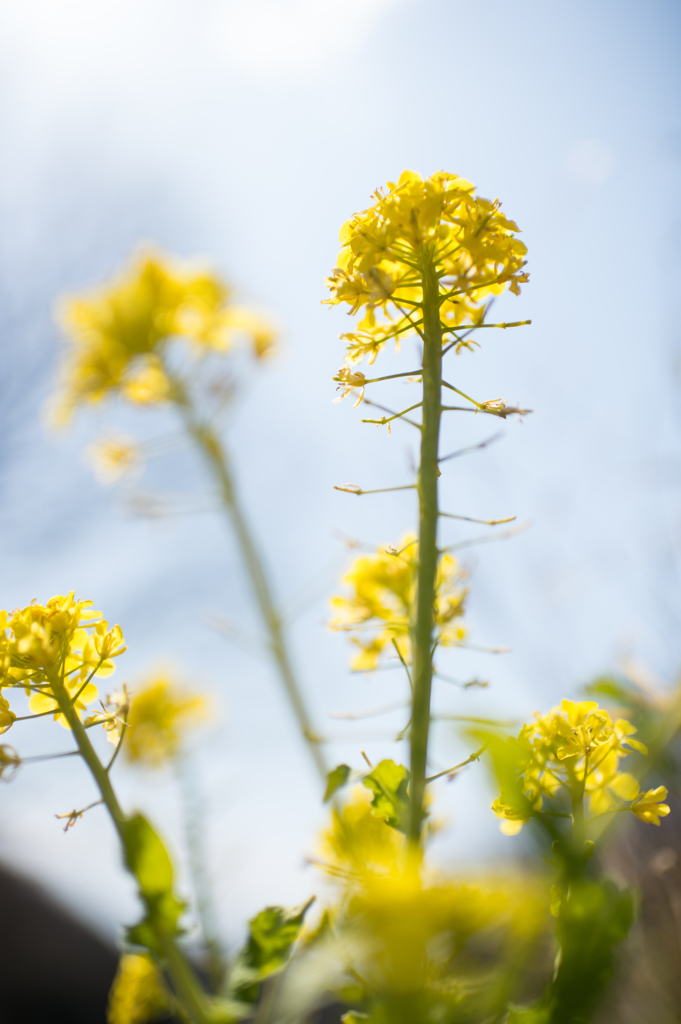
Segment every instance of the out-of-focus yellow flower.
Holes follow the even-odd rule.
[[[123,684],[122,689],[106,695],[105,701],[100,701],[101,710],[97,711],[86,719],[84,725],[88,727],[99,724],[103,726],[107,734],[107,740],[117,746],[122,736],[124,728],[126,728],[130,704],[130,697],[127,690],[126,684]]]
[[[120,434],[103,438],[89,446],[86,450],[86,456],[93,469],[97,480],[103,484],[111,484],[134,472],[139,466],[141,462],[139,446],[131,439]]]
[[[337,956],[351,980],[343,994],[353,1002],[371,1006],[374,1000],[410,995],[432,1000],[455,989],[458,969],[454,959],[472,936],[500,929],[495,940],[529,938],[540,930],[546,911],[543,900],[529,887],[506,881],[505,886],[468,884],[432,873],[407,854],[406,838],[373,815],[366,795],[358,788],[351,803],[333,815],[333,827],[323,836],[322,864],[336,883],[340,901],[327,912]],[[426,1019],[425,1006],[412,1007],[413,1019]]]
[[[17,716],[10,710],[8,701],[0,694],[0,734],[8,730],[13,724]]]
[[[350,394],[356,395],[355,408],[360,404],[364,396],[366,377],[361,371],[352,371],[349,367],[345,366],[339,369],[337,375],[333,378],[338,384],[337,390],[341,391],[341,394],[333,400],[335,404],[341,401]]]
[[[358,362],[367,355],[372,363],[387,340],[399,338],[418,327],[423,299],[422,272],[426,265],[434,266],[440,282],[441,320],[445,332],[483,320],[486,299],[509,287],[516,295],[529,275],[523,270],[526,247],[516,236],[520,229],[500,212],[499,200],[491,202],[474,195],[474,186],[465,179],[441,171],[424,180],[416,172],[404,170],[398,183],[388,182],[386,189],[379,189],[373,194],[374,204],[345,223],[340,232],[341,249],[337,265],[327,283],[333,295],[328,304],[346,303],[352,316],[364,309],[364,317],[355,331],[344,335],[348,345],[347,362]]]
[[[638,730],[627,719],[614,720],[594,701],[574,702],[564,699],[561,705],[543,716],[536,714],[534,723],[523,727],[517,738],[508,741],[510,753],[505,770],[509,778],[502,780],[502,796],[493,803],[493,810],[502,820],[501,829],[508,835],[515,835],[534,812],[541,811],[544,799],[554,799],[560,791],[583,785],[584,794],[589,798],[591,813],[596,816],[628,805],[643,821],[649,821],[645,799],[640,795],[638,782],[632,774],[620,770],[620,761],[634,751],[647,754],[646,746],[631,736]],[[641,813],[635,810],[637,805],[643,808]],[[516,786],[520,787],[514,798]]]
[[[123,954],[120,959],[117,973],[110,992],[107,1013],[108,1024],[144,1024],[168,1015],[171,1007],[160,973],[150,955]]]
[[[184,736],[188,729],[200,723],[206,716],[207,703],[204,697],[185,693],[166,675],[153,677],[141,691],[133,696],[128,717],[128,729],[123,752],[128,762],[152,768],[160,767],[177,756],[180,751]]]
[[[120,626],[110,628],[99,612],[92,610],[92,601],[76,601],[73,591],[65,596],[55,596],[43,606],[35,602],[12,613],[2,612],[0,618],[0,688],[22,687],[32,697],[28,705],[35,714],[53,712],[56,720],[68,728],[66,721],[58,712],[53,687],[60,680],[70,696],[79,715],[97,697],[97,688],[91,680],[95,677],[109,675],[114,669],[113,659],[126,650]]]
[[[416,593],[418,549],[414,536],[406,535],[396,553],[381,548],[376,554],[359,556],[342,580],[351,590],[351,597],[335,596],[330,603],[338,614],[330,623],[331,629],[352,632],[366,632],[364,637],[353,636],[352,640],[361,650],[352,661],[352,668],[359,671],[376,669],[384,652],[394,642],[406,662],[411,661],[410,618]],[[445,646],[459,643],[465,636],[465,629],[458,621],[463,614],[466,591],[462,584],[463,576],[456,559],[445,553],[439,560],[436,582],[435,623],[437,642]]]
[[[21,764],[21,759],[15,749],[8,745],[4,744],[0,746],[0,780],[7,774],[7,780],[12,777]]]
[[[194,264],[176,261],[159,252],[141,254],[110,284],[83,296],[66,300],[62,305],[60,318],[68,343],[56,416],[57,422],[66,421],[78,406],[99,402],[110,393],[117,393],[136,404],[155,404],[173,398],[173,388],[165,359],[167,343],[179,337],[189,343],[194,356],[199,358],[211,352],[225,352],[241,339],[245,339],[257,359],[262,358],[272,349],[276,333],[271,323],[258,312],[231,304],[231,290],[215,274]]]
[[[152,405],[164,402],[170,397],[172,389],[171,384],[164,370],[160,359],[154,353],[138,358],[132,363],[121,384],[121,393],[132,403],[140,405]]]
[[[632,804],[631,809],[635,815],[645,822],[659,826],[661,817],[667,816],[670,812],[670,807],[666,804],[662,802],[667,798],[667,789],[662,785],[657,788],[638,795]]]

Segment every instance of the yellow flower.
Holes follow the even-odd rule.
[[[17,716],[10,710],[8,701],[0,694],[0,734],[6,732],[13,724]]]
[[[331,629],[349,632],[365,631],[366,637],[352,637],[352,641],[361,651],[352,661],[352,668],[359,671],[376,669],[386,649],[396,645],[407,663],[411,659],[410,618],[416,593],[418,549],[414,536],[408,535],[403,538],[398,551],[381,549],[375,554],[359,556],[342,580],[351,590],[351,597],[335,596],[330,603],[338,614],[330,623]],[[465,637],[465,628],[456,621],[463,615],[466,590],[461,586],[462,574],[455,559],[446,553],[440,557],[436,581],[435,619],[438,643],[446,646],[458,643]]]
[[[85,727],[101,724],[107,733],[107,740],[117,746],[127,725],[127,721],[130,703],[130,698],[125,684],[123,684],[122,690],[107,694],[105,700],[100,702],[101,711],[97,711],[85,720]]]
[[[145,356],[136,358],[130,365],[122,381],[121,392],[128,400],[135,404],[146,405],[158,404],[168,400],[171,394],[171,385],[165,373],[160,359],[156,355],[150,354]]]
[[[43,605],[35,603],[9,614],[3,611],[1,619],[9,633],[0,633],[0,689],[21,686],[31,697],[29,708],[36,714],[51,713],[68,729],[67,721],[59,714],[54,686],[62,683],[71,698],[79,716],[97,696],[97,688],[91,680],[97,676],[109,675],[115,669],[112,660],[126,650],[119,625],[110,629],[100,613],[93,610],[91,601],[76,601],[73,591],[65,596],[56,596]],[[0,728],[4,709],[0,706]],[[14,721],[12,712],[6,712]]]
[[[110,992],[107,1013],[108,1024],[143,1024],[168,1015],[171,1009],[168,997],[160,973],[150,955],[123,954],[120,959],[117,973]]]
[[[117,435],[104,438],[90,445],[86,450],[86,456],[93,468],[96,477],[99,482],[105,484],[114,483],[135,471],[140,464],[140,449],[134,441],[121,435]]]
[[[345,366],[340,368],[337,374],[333,379],[338,382],[338,386],[337,390],[342,392],[333,402],[338,403],[348,395],[358,393],[354,407],[358,407],[364,396],[366,377],[361,371],[352,371],[349,367]]]
[[[230,288],[213,273],[193,264],[178,262],[158,252],[139,255],[109,284],[87,295],[67,300],[62,304],[60,319],[68,344],[56,417],[57,421],[66,422],[76,407],[97,402],[115,392],[136,404],[155,404],[173,398],[173,388],[165,358],[168,343],[175,339],[184,339],[195,357],[228,350],[240,339],[244,338],[257,358],[262,358],[272,349],[276,333],[270,322],[256,311],[232,305]]]
[[[497,799],[492,809],[502,820],[502,829],[507,835],[516,834],[533,813],[541,810],[545,799],[552,799],[575,783],[583,783],[585,795],[590,799],[590,811],[595,815],[609,812],[638,799],[638,782],[632,774],[619,770],[620,761],[635,750],[646,754],[647,748],[631,736],[637,729],[626,719],[612,720],[608,712],[592,701],[578,702],[563,700],[561,706],[542,716],[537,714],[533,723],[523,727],[517,738],[508,741],[511,746],[506,752],[507,764],[499,762],[505,775],[506,792],[516,796]],[[522,798],[515,791],[520,779]]]
[[[133,697],[128,717],[128,729],[124,751],[127,761],[156,769],[179,755],[185,731],[206,717],[206,701],[202,696],[184,694],[166,675],[150,679],[144,689]]]
[[[526,246],[516,237],[519,228],[501,213],[498,199],[492,202],[476,196],[471,182],[441,171],[424,180],[415,171],[403,171],[398,183],[388,182],[386,188],[373,193],[374,204],[345,223],[340,232],[341,249],[337,265],[327,283],[333,295],[328,304],[347,303],[353,316],[364,309],[364,317],[355,331],[342,336],[348,341],[348,362],[359,362],[366,355],[372,363],[387,340],[398,338],[418,327],[423,296],[422,273],[426,264],[434,265],[439,281],[442,327],[446,334],[464,325],[481,323],[487,299],[509,287],[516,295],[529,276],[523,271]],[[470,343],[458,340],[457,349]]]
[[[632,804],[631,809],[635,815],[645,822],[659,826],[661,817],[667,816],[670,812],[670,807],[666,804],[662,802],[667,798],[667,790],[664,786],[660,786],[655,789],[639,794]]]

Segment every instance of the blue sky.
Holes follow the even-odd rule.
[[[362,747],[374,758],[401,753],[389,741],[402,722],[398,713],[351,724],[328,718],[329,713],[372,708],[404,696],[395,673],[371,680],[348,675],[346,642],[325,630],[326,600],[347,557],[339,532],[375,544],[394,543],[415,521],[411,496],[355,498],[333,491],[333,483],[396,484],[408,474],[414,446],[405,426],[391,434],[362,424],[348,402],[334,406],[331,376],[343,358],[344,313],[321,306],[324,277],[336,261],[338,227],[379,185],[408,166],[425,174],[441,168],[466,176],[520,223],[532,277],[521,298],[504,297],[500,316],[534,321],[532,327],[487,338],[480,353],[452,358],[451,373],[464,391],[528,405],[534,415],[504,426],[502,442],[450,465],[442,484],[446,508],[481,518],[515,514],[533,526],[514,540],[470,550],[472,639],[513,648],[504,656],[449,652],[443,666],[454,675],[490,677],[490,690],[463,695],[442,683],[434,698],[440,712],[525,717],[631,657],[662,679],[673,679],[681,663],[678,572],[681,540],[678,301],[681,137],[678,5],[672,2],[461,3],[456,0],[237,0],[61,0],[6,0],[0,13],[0,110],[4,153],[0,175],[3,454],[0,466],[0,604],[5,608],[75,588],[123,626],[131,648],[118,673],[132,683],[153,665],[173,660],[192,683],[213,693],[217,722],[202,735],[195,762],[205,795],[217,904],[226,935],[264,903],[297,901],[318,885],[303,859],[324,819],[312,775],[269,667],[206,628],[215,611],[255,628],[233,542],[217,515],[206,513],[150,521],[130,516],[122,499],[96,485],[80,454],[85,444],[111,422],[149,437],[170,427],[168,419],[117,413],[84,419],[59,438],[45,430],[42,411],[53,380],[59,344],[51,313],[57,295],[99,282],[145,240],[184,256],[204,255],[234,283],[243,299],[270,309],[284,329],[281,355],[245,383],[228,431],[246,501],[284,604],[305,588],[310,600],[292,628],[296,655],[319,727],[334,738],[328,758],[358,764]],[[108,824],[96,809],[65,837],[51,815],[88,801],[90,786],[79,765],[55,762],[56,768],[27,767],[3,793],[0,853],[109,932],[135,912]],[[442,863],[459,865],[509,854],[514,841],[499,836],[481,770],[440,791],[440,814],[450,822],[435,848]],[[181,849],[181,824],[172,777],[146,779],[124,771],[119,782],[127,804],[146,807]],[[137,486],[160,493],[206,493],[207,481],[189,452],[151,465]],[[69,740],[43,721],[10,737],[23,755],[57,748]],[[448,423],[445,443],[455,448],[493,433],[487,422]],[[466,742],[444,725],[436,727],[435,764],[467,752]],[[415,359],[414,345],[381,360],[387,372]],[[385,403],[401,400],[402,388],[385,385]],[[479,533],[450,525],[452,542]]]

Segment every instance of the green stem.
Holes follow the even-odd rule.
[[[55,675],[50,680],[51,688],[60,710],[71,728],[80,753],[91,773],[115,827],[125,854],[125,860],[128,870],[132,859],[129,841],[128,820],[121,808],[110,781],[107,771],[100,761],[65,687],[61,679]],[[206,1003],[205,995],[192,969],[171,935],[160,932],[156,937],[167,964],[178,994],[186,1010],[195,1024],[211,1024],[213,1017]],[[153,910],[140,892],[141,898],[148,910]]]
[[[209,425],[199,423],[194,416],[188,399],[182,399],[182,403],[187,429],[203,454],[218,483],[221,495],[237,539],[261,616],[268,634],[270,649],[302,735],[309,749],[322,781],[326,782],[327,767],[319,745],[320,741],[313,729],[311,720],[296,678],[283,629],[282,621],[277,611],[264,566],[249,528],[238,498],[226,450],[217,435]]]
[[[419,551],[416,602],[412,631],[413,658],[414,662],[411,739],[411,766],[409,839],[415,846],[420,843],[427,764],[432,676],[432,654],[436,579],[438,555],[437,542],[438,510],[438,454],[441,406],[442,331],[439,314],[439,283],[435,267],[429,256],[424,255],[422,265],[423,311],[423,398],[420,464],[418,478],[419,514]]]

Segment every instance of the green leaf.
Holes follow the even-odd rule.
[[[324,797],[324,803],[328,802],[334,794],[334,793],[345,785],[349,777],[351,770],[349,765],[341,764],[327,774],[327,785]]]
[[[126,850],[128,866],[136,879],[143,897],[152,899],[172,891],[173,877],[172,863],[163,843],[148,821],[141,814],[136,814],[126,824]]]
[[[159,953],[158,934],[173,935],[178,933],[178,920],[186,905],[173,894],[173,870],[172,863],[163,842],[146,819],[138,813],[126,823],[125,836],[126,855],[128,868],[137,880],[140,894],[146,905],[147,914],[139,924],[127,930],[128,941]]]
[[[395,829],[404,832],[408,830],[409,816],[408,787],[410,774],[407,768],[388,759],[380,762],[363,781],[364,785],[374,793],[371,805],[373,814]]]
[[[242,1003],[253,1004],[258,1000],[262,980],[282,970],[288,960],[292,947],[300,933],[305,915],[315,897],[301,908],[288,911],[279,907],[267,907],[249,922],[249,938],[233,965],[228,984],[228,995]]]

